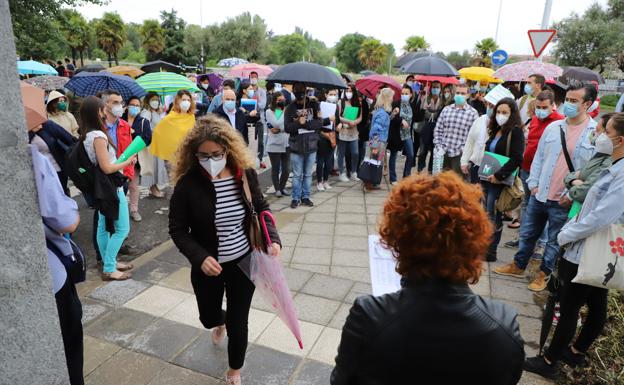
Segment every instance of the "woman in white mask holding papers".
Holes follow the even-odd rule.
[[[226,375],[226,384],[231,385],[241,385],[240,372],[244,362],[248,338],[248,316],[255,287],[238,265],[241,260],[249,256],[252,246],[248,236],[251,224],[252,211],[259,213],[269,210],[269,205],[263,196],[254,167],[254,163],[242,137],[224,120],[209,114],[199,120],[186,136],[179,149],[173,174],[175,187],[171,200],[169,220],[169,232],[175,244],[191,263],[191,280],[196,297],[201,323],[208,329],[212,329],[212,342],[217,345],[223,342],[227,329],[229,368]],[[272,256],[279,256],[281,247],[277,231],[271,222],[267,220],[267,228],[273,243],[267,247]],[[227,291],[227,312],[222,309],[223,293]]]

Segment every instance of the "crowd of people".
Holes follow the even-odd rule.
[[[345,89],[313,89],[300,82],[288,85],[268,82],[262,87],[254,71],[245,79],[224,79],[221,89],[212,89],[206,76],[192,77],[201,92],[179,91],[171,98],[153,93],[124,100],[119,92],[108,89],[79,101],[77,120],[69,110],[70,98],[61,90],[49,92],[46,99],[48,121],[28,132],[40,160],[38,168],[57,175],[55,184],[44,188],[62,192],[39,198],[60,201],[67,212],[43,214],[56,233],[72,233],[78,225],[75,202],[70,199],[67,154],[77,148],[84,149],[82,168],[93,171],[92,189],[83,189],[83,197],[94,211],[93,241],[103,280],[130,280],[133,265],[116,260],[133,221],[139,222],[139,186],[146,187],[153,198],[163,199],[170,180],[175,186],[171,198],[169,226],[172,239],[192,265],[191,281],[196,295],[202,324],[212,330],[213,343],[219,344],[228,330],[229,384],[239,384],[247,343],[247,320],[254,287],[236,265],[250,254],[251,245],[247,235],[253,213],[270,209],[258,182],[256,170],[265,168],[265,155],[269,158],[274,196],[290,196],[290,207],[312,206],[313,171],[316,170],[316,191],[331,190],[330,177],[343,182],[362,179],[366,189],[379,189],[380,181],[364,177],[359,168],[373,158],[389,176],[392,192],[385,206],[380,232],[384,242],[395,250],[406,296],[388,296],[373,309],[369,298],[357,300],[346,323],[331,384],[363,383],[356,378],[399,378],[395,368],[403,362],[422,362],[428,369],[436,360],[433,351],[457,351],[458,361],[476,345],[498,346],[487,352],[497,364],[490,383],[516,383],[523,369],[554,379],[560,361],[572,366],[583,364],[588,349],[603,329],[606,317],[607,290],[574,283],[584,239],[610,223],[622,223],[624,208],[619,202],[624,181],[624,114],[605,114],[596,121],[597,86],[570,80],[562,101],[539,73],[527,77],[521,97],[516,84],[494,85],[463,81],[456,85],[436,81],[420,84],[410,74],[398,93],[390,87],[380,87],[376,95],[365,96],[350,82]],[[527,286],[530,291],[544,291],[556,265],[567,290],[560,296],[558,323],[547,354],[526,360],[514,309],[477,298],[465,285],[479,280],[482,261],[495,262],[506,215],[514,217],[520,236],[505,246],[519,248],[512,263],[493,268],[495,274],[524,278],[530,259],[542,261],[540,271]],[[65,311],[66,322],[61,322],[72,385],[82,384],[82,333],[78,333],[80,304],[72,280],[61,277],[55,288],[59,308]],[[517,177],[525,195],[514,206],[501,211],[502,197],[509,193]],[[137,136],[150,147],[124,161],[117,160]],[[581,305],[590,308],[578,339],[571,345]],[[445,337],[454,317],[467,317],[460,334]],[[279,255],[281,247],[276,230],[270,226],[272,245],[268,245],[272,255]],[[505,157],[508,161],[487,176],[491,157]],[[570,221],[569,212],[573,204],[582,204],[581,212]],[[401,314],[397,328],[384,327],[395,314]],[[435,313],[435,323],[421,319],[422,312]],[[224,290],[228,292],[228,313],[221,309]],[[257,141],[257,150],[250,151],[251,127]],[[452,338],[448,349],[439,349],[441,339]],[[396,352],[378,361],[374,352]],[[400,179],[396,167],[402,153],[404,160]],[[441,311],[437,302],[455,303]],[[331,114],[323,113],[327,104],[335,105]],[[475,335],[491,340],[491,345],[475,339]],[[54,224],[54,215],[64,219]],[[413,167],[420,173],[410,177]],[[419,351],[411,349],[418,340]]]

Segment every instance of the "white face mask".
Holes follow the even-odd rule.
[[[611,155],[613,152],[614,147],[613,145],[613,141],[604,133],[602,133],[596,138],[595,143],[595,148],[597,153],[599,153]]]
[[[160,104],[161,103],[157,100],[153,100],[149,102],[150,107],[155,110],[159,108]]]
[[[186,112],[190,109],[191,103],[190,101],[184,100],[182,101],[181,101],[179,105],[180,109],[182,112]]]
[[[199,161],[200,165],[209,173],[211,177],[215,178],[225,167],[227,162],[227,158],[225,155],[222,159],[217,161],[212,159],[211,158]]]
[[[327,101],[330,103],[336,103],[337,101],[337,96],[335,95],[331,95],[327,97]]]
[[[256,85],[258,83],[258,79],[256,78],[252,78],[251,77],[250,82],[252,85]]]
[[[507,115],[501,114],[497,114],[496,116],[496,120],[499,126],[503,126],[509,119],[509,116]]]
[[[202,83],[201,86],[204,90],[207,90],[209,86],[209,83]]]
[[[353,96],[353,93],[351,92],[347,92],[346,91],[345,96],[347,100],[351,100]]]
[[[274,92],[281,92],[282,88],[282,86],[281,85],[276,83],[274,86]]]
[[[111,110],[112,115],[113,115],[118,118],[119,118],[123,115],[124,111],[124,108],[120,105],[114,105]]]

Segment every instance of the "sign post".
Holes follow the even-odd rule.
[[[528,33],[532,48],[535,58],[539,58],[544,51],[547,46],[552,40],[555,36],[557,31],[553,29],[542,29],[538,30],[529,30]]]

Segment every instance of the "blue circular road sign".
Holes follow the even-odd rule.
[[[495,66],[500,66],[504,65],[507,61],[509,57],[507,52],[503,50],[498,50],[493,53],[491,57],[492,59],[492,64],[497,65]]]

